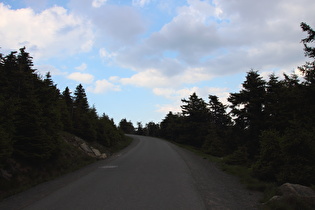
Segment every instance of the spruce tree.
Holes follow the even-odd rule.
[[[74,109],[73,100],[71,94],[71,93],[68,87],[66,87],[62,94],[60,98],[61,116],[63,126],[63,130],[71,133],[72,131],[73,133],[73,121],[72,121]]]
[[[60,105],[60,93],[56,86],[52,81],[50,73],[48,72],[45,79],[38,84],[38,90],[37,90],[42,108],[43,114],[43,125],[49,133],[49,135],[56,137],[55,135],[60,131],[62,127]]]
[[[93,110],[90,110],[85,90],[81,84],[79,84],[76,88],[75,92],[74,92],[73,113],[73,121],[74,133],[84,139],[90,141],[95,141],[96,139],[95,127],[94,120],[92,119],[95,115],[94,116]]]
[[[231,93],[228,100],[231,104],[231,113],[235,118],[235,123],[238,128],[240,137],[240,139],[246,140],[244,142],[240,142],[240,146],[246,146],[249,154],[253,157],[259,153],[259,141],[258,139],[261,132],[265,127],[264,121],[265,119],[264,113],[265,87],[265,82],[258,73],[257,71],[252,70],[247,73],[245,82],[243,84],[243,89],[238,93]]]
[[[203,145],[207,131],[208,127],[209,113],[209,111],[207,107],[207,103],[201,98],[200,98],[195,94],[197,93],[193,93],[189,98],[188,100],[184,99],[182,99],[183,105],[181,106],[182,110],[182,115],[184,116],[184,120],[183,129],[182,127],[183,134],[181,138],[181,141],[192,145],[197,147],[201,147]]]
[[[179,137],[181,136],[183,128],[183,116],[181,116],[178,114],[174,114],[170,111],[162,121],[160,124],[160,134],[162,137],[172,141],[180,142],[180,141]]]
[[[107,147],[113,147],[117,146],[120,142],[124,141],[124,135],[122,131],[116,127],[113,120],[108,117],[107,115],[103,114],[99,119],[97,125],[97,141],[101,144]]]
[[[1,53],[0,56],[0,168],[4,163],[11,155],[13,150],[13,146],[12,137],[14,131],[13,116],[13,111],[11,102],[10,97],[9,86],[10,82],[7,77],[7,73],[5,67],[4,68],[5,60]]]
[[[227,105],[223,105],[219,100],[217,96],[213,95],[209,95],[209,110],[210,122],[220,129],[225,129],[229,126],[231,125],[231,119],[227,113],[226,110],[228,106]]]
[[[62,94],[63,98],[64,99],[67,106],[70,112],[72,111],[73,105],[73,99],[71,95],[70,89],[67,87],[66,87]]]
[[[185,104],[181,105],[183,117],[184,116],[190,119],[188,120],[192,122],[197,122],[199,123],[208,121],[208,112],[207,105],[203,99],[198,97],[195,92],[194,94],[190,95],[188,100],[186,99],[182,99],[181,101]]]
[[[264,129],[271,129],[282,130],[286,124],[287,122],[283,115],[283,111],[284,93],[285,89],[282,81],[279,81],[278,77],[276,77],[274,73],[269,76],[269,80],[266,84],[266,89],[265,106],[264,110],[265,112],[266,128]]]
[[[310,58],[312,60],[307,62],[303,66],[299,67],[300,71],[304,74],[304,79],[305,79],[307,84],[310,85],[315,85],[315,47],[310,46],[309,44],[313,43],[315,40],[315,32],[310,26],[305,23],[301,23],[301,27],[303,31],[308,33],[308,35],[306,38],[302,39],[302,43],[304,44],[304,50],[305,56]]]
[[[226,112],[227,106],[222,104],[219,100],[217,96],[213,95],[209,95],[209,122],[210,122],[207,135],[202,149],[206,152],[216,156],[223,156],[231,152],[235,147],[233,143],[229,139],[229,132],[231,124],[231,119]]]
[[[160,128],[159,124],[157,124],[153,122],[148,122],[150,123],[147,123],[145,127],[146,127],[148,137],[149,136],[154,136],[158,137],[160,134],[159,135]]]
[[[119,127],[124,133],[129,134],[133,134],[135,131],[135,129],[131,121],[128,122],[125,117],[124,119],[122,119],[119,123]]]
[[[305,126],[306,126],[310,129],[311,126],[315,124],[315,96],[314,98],[315,90],[315,48],[313,43],[315,42],[315,32],[310,26],[305,23],[301,23],[302,30],[308,34],[309,35],[305,38],[301,40],[304,45],[304,50],[305,56],[309,58],[311,60],[306,62],[303,66],[299,67],[299,70],[303,73],[305,82],[302,84],[304,84],[303,89],[303,98],[304,96],[303,105],[303,110],[307,110],[306,117],[302,120],[305,122]]]
[[[47,131],[49,128],[45,128],[45,122],[44,118],[43,107],[39,98],[39,89],[43,87],[40,85],[39,78],[32,66],[33,66],[32,59],[26,51],[25,53],[25,48],[21,48],[16,60],[16,68],[11,70],[15,72],[16,77],[17,87],[13,94],[17,98],[15,118],[15,134],[13,138],[14,144],[14,153],[16,157],[25,159],[35,162],[33,163],[44,162],[51,158],[56,149],[56,145],[51,141],[51,137]]]
[[[143,126],[141,122],[137,122],[136,134],[139,135],[145,135],[145,132]]]

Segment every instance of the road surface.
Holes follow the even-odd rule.
[[[89,210],[94,209],[119,209],[151,210],[159,209],[168,210],[187,209],[191,210],[208,209],[255,209],[258,204],[259,194],[246,190],[235,177],[228,175],[216,168],[214,164],[168,142],[156,138],[139,136],[131,136],[135,139],[132,144],[120,153],[106,160],[98,162],[80,170],[43,184],[0,202],[0,209],[30,209],[34,210],[65,209]]]

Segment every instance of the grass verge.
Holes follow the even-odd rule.
[[[173,142],[172,143],[178,146],[193,152],[199,156],[209,160],[209,161],[217,163],[217,164],[221,169],[227,173],[231,174],[238,177],[241,183],[245,185],[247,189],[257,191],[263,192],[263,198],[259,201],[263,203],[267,201],[276,194],[277,188],[278,186],[274,183],[266,182],[259,180],[255,178],[251,175],[252,173],[251,168],[249,168],[245,166],[233,165],[229,165],[224,162],[224,158],[216,157],[205,153],[201,150],[197,148],[193,147],[189,145],[185,145]]]
[[[130,145],[133,140],[131,137],[127,136],[125,136],[125,141],[122,141],[118,143],[114,146],[111,149],[110,147],[110,152],[113,153],[119,152],[120,151]]]

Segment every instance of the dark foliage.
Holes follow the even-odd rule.
[[[231,104],[230,108],[232,109],[231,112],[232,115],[235,119],[236,127],[240,130],[238,134],[242,135],[244,145],[240,146],[246,146],[250,155],[252,158],[256,155],[259,150],[259,143],[258,138],[261,132],[264,128],[265,118],[263,109],[265,101],[265,82],[260,76],[257,71],[250,70],[247,75],[245,81],[243,84],[243,89],[238,93],[232,93],[228,99]]]
[[[254,176],[261,179],[281,184],[285,182],[290,182],[311,185],[315,185],[315,75],[315,48],[313,44],[315,40],[315,31],[305,23],[301,23],[302,30],[307,33],[307,37],[302,39],[305,55],[309,60],[303,66],[298,67],[304,77],[301,81],[296,74],[288,75],[284,74],[284,79],[280,80],[272,73],[267,81],[263,80],[258,71],[250,70],[247,74],[246,79],[242,85],[243,89],[236,93],[231,93],[228,99],[230,103],[230,114],[225,113],[228,107],[218,101],[218,97],[210,95],[208,104],[194,93],[187,99],[183,99],[182,112],[177,114],[169,112],[160,124],[160,131],[149,135],[156,135],[156,133],[162,137],[179,143],[191,145],[201,149],[205,152],[217,156],[223,156],[226,163],[251,167]]]
[[[148,122],[150,123],[147,123],[145,127],[146,129],[146,135],[150,136],[154,136],[159,137],[160,135],[160,128],[159,124],[152,122]]]
[[[205,141],[203,145],[203,150],[207,153],[217,156],[222,156],[226,155],[230,153],[235,149],[235,145],[229,141],[229,137],[231,129],[232,123],[231,117],[226,113],[227,106],[222,104],[219,100],[217,96],[209,95],[209,120],[208,125],[209,123],[208,132]]]
[[[49,73],[43,79],[33,68],[32,58],[25,50],[25,48],[21,48],[19,53],[13,52],[6,56],[0,55],[0,167],[4,166],[9,159],[13,159],[37,166],[43,165],[56,160],[61,154],[63,149],[59,134],[63,131],[67,131],[75,134],[91,142],[98,142],[107,147],[112,147],[124,139],[123,133],[115,126],[114,122],[105,115],[101,117],[98,116],[95,108],[89,106],[85,90],[81,84],[77,86],[73,97],[68,87],[61,94],[53,82]]]
[[[119,127],[124,133],[129,134],[133,134],[135,133],[135,129],[131,121],[127,121],[125,118],[121,120],[119,124]]]

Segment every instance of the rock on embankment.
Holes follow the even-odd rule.
[[[68,138],[64,137],[64,140],[68,142],[78,148],[82,150],[83,152],[92,157],[94,157],[98,159],[103,159],[107,158],[107,154],[105,153],[101,153],[100,150],[97,149],[93,147],[86,142],[82,139],[76,136],[71,136],[71,138],[67,137]]]
[[[315,209],[315,194],[314,190],[308,187],[301,185],[297,184],[285,183],[278,188],[278,192],[276,196],[272,197],[269,201],[265,203],[266,206],[281,205],[285,204],[286,206],[290,206],[293,210],[295,207],[299,209]]]

